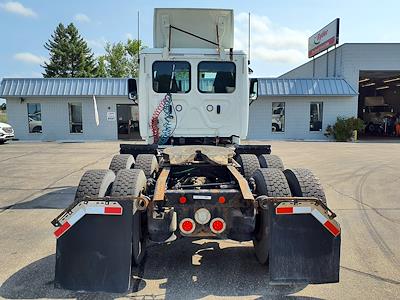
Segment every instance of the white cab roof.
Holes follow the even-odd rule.
[[[233,48],[234,40],[234,21],[233,10],[227,9],[198,9],[164,8],[156,8],[154,14],[153,40],[154,48],[163,48],[167,46],[170,39],[170,48],[209,48],[214,49],[219,47],[214,43],[219,44],[221,49],[226,49]],[[179,30],[187,31],[204,39],[214,42],[212,43],[207,42]],[[168,36],[171,31],[171,37]]]

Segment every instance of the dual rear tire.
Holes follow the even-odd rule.
[[[298,197],[314,197],[326,204],[326,198],[322,187],[319,181],[309,169],[288,169],[284,171],[276,168],[261,168],[254,172],[253,176],[256,188],[256,193],[258,196],[277,197],[289,197],[293,196]],[[260,207],[256,217],[256,228],[253,241],[256,257],[261,264],[265,264],[268,262],[269,252],[269,213],[267,209],[260,209]]]
[[[284,170],[284,165],[282,161],[279,157],[275,155],[267,154],[261,155],[257,157],[255,154],[241,154],[236,157],[236,161],[241,165],[241,171],[243,175],[247,180],[251,178],[255,171],[261,168],[276,168],[282,171]]]

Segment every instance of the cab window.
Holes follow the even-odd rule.
[[[204,61],[199,63],[198,68],[198,88],[200,92],[205,93],[233,93],[235,89],[236,69],[234,62],[208,62]]]
[[[190,82],[190,65],[188,62],[180,61],[157,61],[153,63],[152,69],[153,85],[153,90],[158,93],[188,93],[191,87]]]

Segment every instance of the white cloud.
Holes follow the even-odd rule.
[[[15,60],[31,64],[43,64],[43,63],[48,60],[45,57],[39,56],[36,55],[28,52],[20,52],[22,53],[17,53],[13,56]]]
[[[101,37],[96,39],[92,39],[86,40],[86,41],[89,46],[89,47],[94,48],[104,48],[107,43],[107,40],[103,37]]]
[[[297,64],[303,62],[307,59],[307,46],[309,31],[293,29],[275,24],[266,16],[262,16],[254,14],[251,17],[251,59],[260,60],[267,62],[272,62],[286,64]],[[235,49],[247,49],[248,33],[248,13],[241,13],[235,17]]]
[[[88,45],[92,50],[96,56],[102,55],[106,52],[105,51],[104,49],[108,41],[104,38],[106,37],[99,37],[101,38],[93,39],[87,39],[86,41]]]
[[[126,39],[131,39],[132,40],[133,39],[133,35],[130,33],[126,33],[125,36]]]
[[[37,13],[30,8],[28,8],[24,6],[20,3],[16,1],[7,1],[9,2],[1,3],[0,4],[0,8],[8,12],[18,14],[27,17],[37,17]]]
[[[87,15],[82,13],[79,13],[75,15],[74,18],[75,21],[85,23],[89,23],[91,20]]]

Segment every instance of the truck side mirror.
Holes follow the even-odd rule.
[[[136,79],[128,79],[128,98],[131,100],[136,101],[138,97],[137,96],[137,86]]]
[[[253,78],[251,79],[250,80],[249,98],[249,99],[253,101],[257,99],[258,95],[258,80],[254,78]]]

